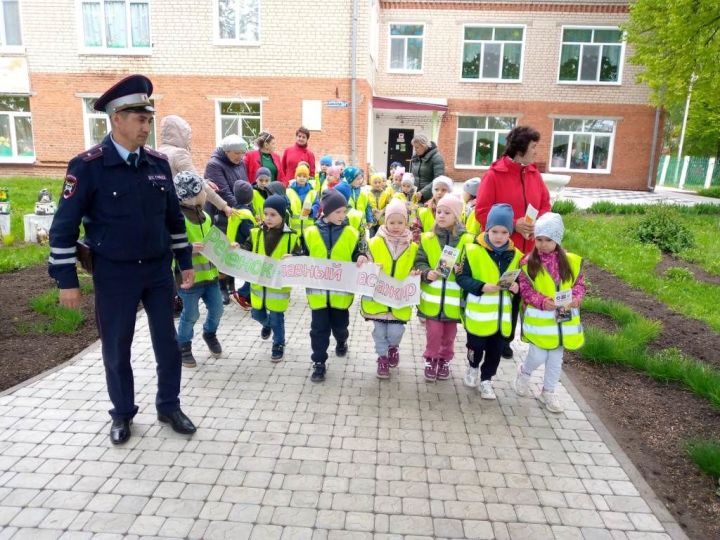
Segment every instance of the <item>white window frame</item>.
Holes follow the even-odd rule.
[[[100,119],[105,121],[107,129],[106,130],[106,134],[111,132],[111,124],[110,117],[107,113],[98,111],[94,112],[90,112],[87,110],[86,103],[87,100],[95,100],[99,98],[101,94],[82,94],[80,97],[83,116],[83,127],[85,148],[89,148],[97,144],[92,140],[89,122],[92,119]],[[153,140],[155,141],[155,145],[158,145],[157,132],[155,119],[154,118],[152,124]],[[155,106],[155,100],[151,97],[151,104]],[[153,146],[147,144],[151,149]]]
[[[32,110],[20,112],[12,111],[0,111],[0,116],[8,116],[9,118],[10,137],[11,149],[13,153],[11,156],[0,156],[0,163],[10,163],[21,164],[34,163],[37,159],[37,155],[34,134],[34,130],[32,124]],[[34,156],[21,156],[16,153],[16,145],[17,136],[15,126],[15,117],[26,117],[31,119],[31,127]],[[12,94],[1,94],[4,95],[14,95]],[[31,97],[29,96],[20,96],[23,97]]]
[[[231,97],[229,98],[215,98],[215,113],[216,135],[216,145],[219,146],[224,136],[222,132],[222,120],[225,115],[221,115],[221,103],[258,103],[260,110],[259,121],[260,119],[260,132],[263,128],[263,98],[252,97],[246,98]],[[248,144],[249,149],[252,149],[254,145],[254,141],[246,140]],[[248,116],[248,118],[258,118],[254,116]],[[238,115],[242,118],[244,116]]]
[[[501,113],[484,113],[480,114],[461,114],[457,115],[457,120],[455,140],[454,165],[454,169],[479,170],[487,170],[496,159],[500,158],[497,154],[498,142],[498,138],[500,134],[507,134],[513,128],[507,129],[494,129],[464,128],[459,128],[460,119],[468,117],[473,118],[482,117],[487,118],[494,117],[513,118],[515,122],[513,127],[518,125],[519,116],[515,114]],[[474,164],[475,159],[477,139],[477,131],[489,131],[494,132],[493,157],[490,164],[486,165],[476,165],[460,164],[457,162],[459,146],[459,133],[462,132],[473,132],[473,141],[472,146],[473,150],[472,161]]]
[[[213,0],[213,14],[212,18],[213,24],[213,45],[250,47],[258,47],[261,45],[262,27],[262,19],[261,15],[262,11],[262,0],[258,0],[258,36],[257,40],[245,40],[224,38],[220,37],[219,18],[219,4],[218,0]]]
[[[548,171],[553,172],[566,172],[590,174],[611,174],[614,151],[615,136],[617,131],[618,119],[612,117],[561,115],[551,116],[553,126],[550,141],[548,167]],[[587,168],[583,169],[573,168],[569,166],[570,153],[569,152],[572,147],[573,137],[577,134],[591,136],[590,145],[590,153],[588,157],[588,164],[592,164],[596,136],[610,137],[610,142],[607,161],[607,167],[604,169],[597,169]],[[604,120],[613,122],[613,129],[612,133],[584,131],[575,131],[555,130],[555,120],[579,120],[581,121]],[[553,166],[553,155],[554,139],[556,134],[563,135],[569,135],[568,144],[568,153],[566,157],[566,167],[557,167]]]
[[[510,23],[494,24],[480,23],[476,24],[472,23],[467,23],[463,25],[460,37],[460,52],[459,73],[461,82],[480,83],[491,83],[514,84],[522,83],[524,74],[525,48],[527,32],[527,24],[514,24]],[[518,79],[488,78],[484,78],[480,76],[476,78],[463,78],[464,47],[466,43],[499,43],[503,45],[502,51],[504,51],[504,44],[509,43],[514,44],[518,42],[510,41],[465,40],[465,31],[467,27],[474,28],[521,28],[523,31],[523,37],[521,43],[520,71]],[[479,75],[483,74],[484,54],[481,54],[481,63],[479,71]],[[502,65],[500,68],[500,74],[502,74]]]
[[[564,31],[568,29],[589,30],[614,30],[621,31],[621,27],[615,26],[587,25],[566,25],[561,27],[560,38],[560,43],[557,66],[557,84],[568,85],[589,85],[612,86],[618,86],[622,85],[622,78],[623,73],[626,48],[626,33],[623,31],[623,38],[619,44],[614,44],[575,42],[567,42],[568,45],[581,45],[580,60],[582,60],[582,47],[585,45],[600,45],[601,49],[599,59],[597,76],[596,80],[591,81],[587,80],[577,80],[575,81],[561,80],[560,75],[563,47],[566,43],[563,39]],[[621,49],[620,56],[620,61],[618,67],[618,81],[599,81],[599,72],[601,67],[602,57],[602,45],[611,45],[615,46],[620,45]],[[580,63],[578,66],[578,77],[580,76],[581,68]]]
[[[80,53],[86,55],[106,55],[129,56],[151,56],[153,43],[152,26],[152,14],[150,8],[148,12],[148,33],[150,45],[146,47],[136,47],[132,46],[132,33],[130,3],[144,3],[150,5],[150,0],[124,0],[125,5],[127,41],[130,45],[122,48],[116,47],[107,47],[107,40],[105,22],[105,0],[76,0],[77,12],[79,47]],[[85,45],[85,39],[82,8],[82,3],[99,3],[101,11],[101,33],[103,45],[95,47]]]
[[[426,23],[422,22],[390,22],[388,26],[387,65],[387,72],[397,74],[423,74],[425,65],[425,35]],[[407,41],[410,39],[420,39],[422,43],[421,62],[421,69],[410,69],[404,68],[400,69],[391,67],[392,57],[391,55],[393,39],[402,39],[404,43],[404,63],[407,64]],[[393,36],[391,33],[391,26],[421,26],[423,30],[421,36]]]
[[[25,48],[23,43],[22,24],[22,10],[19,8],[18,23],[20,31],[20,38],[21,42],[20,45],[6,45],[6,38],[4,14],[4,6],[2,5],[4,2],[0,0],[0,51],[7,53],[18,53],[25,52]],[[18,0],[18,6],[20,6],[20,0]]]

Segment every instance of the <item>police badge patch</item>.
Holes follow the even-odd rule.
[[[74,195],[77,187],[77,178],[73,176],[68,174],[65,178],[64,182],[63,191],[63,198],[68,199]]]

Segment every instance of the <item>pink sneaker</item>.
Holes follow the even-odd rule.
[[[387,355],[389,367],[394,368],[398,366],[399,362],[399,347],[389,347]]]
[[[377,378],[382,379],[388,379],[390,376],[389,364],[387,356],[380,356],[377,360]]]
[[[445,380],[450,378],[451,373],[448,361],[443,359],[438,359],[437,370],[437,380]]]
[[[437,376],[438,360],[433,358],[425,358],[425,368],[424,372],[425,380],[429,382],[435,382]]]

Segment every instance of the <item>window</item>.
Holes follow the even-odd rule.
[[[217,24],[216,23],[217,39],[224,43],[233,43],[240,44],[247,43],[254,44],[260,41],[260,0],[217,0],[216,6]]]
[[[610,172],[610,167],[616,121],[607,119],[586,119],[558,118],[554,121],[552,144],[552,155],[550,169],[595,172]]]
[[[462,70],[462,79],[467,80],[496,81],[520,81],[521,75],[524,31],[524,27],[504,27],[466,26],[464,32]]]
[[[422,71],[423,47],[424,24],[390,24],[390,42],[389,67],[390,71],[409,72],[417,72]]]
[[[82,0],[81,5],[83,36],[83,46],[94,51],[104,51],[115,53],[119,50],[127,50],[148,53],[151,46],[150,35],[149,6],[149,0]]]
[[[219,117],[216,121],[217,129],[217,141],[218,143],[226,136],[230,134],[237,134],[247,141],[250,147],[261,131],[261,105],[260,101],[218,101],[218,107],[217,109]]]
[[[93,107],[98,98],[83,98],[83,111],[84,121],[85,143],[86,147],[90,147],[99,144],[111,129],[110,117],[106,113],[97,111]],[[148,138],[146,146],[156,148],[155,125],[153,122],[153,127]],[[150,103],[154,106],[154,100],[150,99]]]
[[[621,80],[621,69],[624,47],[623,32],[616,28],[566,28],[563,31],[561,54],[559,70],[559,82],[601,83],[619,84]]]
[[[504,153],[506,145],[506,136],[515,126],[516,121],[515,117],[489,116],[459,116],[458,121],[456,160],[455,166],[463,167],[488,167]]]
[[[19,4],[18,0],[0,0],[1,7],[0,12],[0,47],[4,47],[21,46],[22,44],[20,29],[20,23]]]
[[[0,95],[0,162],[35,162],[35,152],[33,139],[29,97],[23,96]]]

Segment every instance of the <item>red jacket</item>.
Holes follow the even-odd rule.
[[[286,148],[283,154],[281,162],[284,173],[284,178],[288,179],[293,179],[295,176],[295,169],[300,161],[304,161],[309,164],[310,174],[309,173],[310,178],[313,178],[315,174],[315,157],[313,152],[307,146],[300,146],[296,143],[292,146]]]
[[[257,170],[262,167],[260,154],[260,150],[253,150],[246,153],[243,158],[246,168],[248,181],[252,184],[255,184]],[[279,154],[273,152],[271,155],[274,163],[278,171],[276,180],[281,181],[287,188],[288,184],[288,180],[285,177]]]
[[[483,177],[478,189],[475,209],[476,217],[484,231],[488,212],[495,203],[506,203],[512,205],[515,222],[525,215],[528,204],[538,209],[538,216],[550,211],[551,207],[549,192],[539,172],[534,164],[522,166],[507,156],[503,156],[492,164],[490,168]],[[528,253],[534,248],[534,241],[532,237],[526,240],[520,233],[514,232],[511,238],[516,247],[524,253]]]

